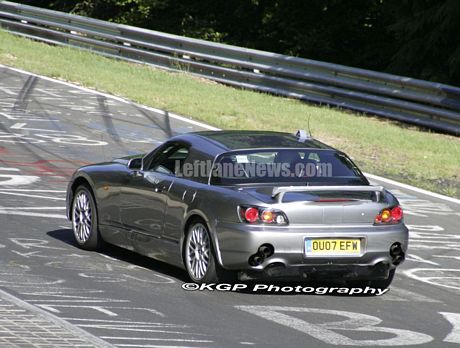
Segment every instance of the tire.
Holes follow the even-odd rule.
[[[95,201],[91,192],[87,185],[79,185],[75,191],[74,197],[71,208],[72,223],[72,227],[75,240],[79,247],[86,250],[98,250],[102,243],[102,239],[100,236],[98,228],[98,219]]]
[[[209,231],[203,220],[194,220],[189,226],[184,243],[184,261],[185,267],[189,276],[192,281],[199,284],[206,283],[232,282],[232,281],[236,280],[236,273],[224,270],[217,262]]]

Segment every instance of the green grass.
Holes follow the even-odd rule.
[[[364,171],[384,176],[420,187],[452,196],[460,197],[460,138],[428,132],[389,121],[332,108],[313,106],[296,100],[228,87],[181,73],[172,73],[146,66],[109,59],[87,52],[65,47],[55,47],[35,42],[0,31],[0,63],[48,76],[61,79],[130,99],[140,103],[180,114],[226,129],[254,129],[277,130],[292,132],[300,128],[306,129],[309,117],[312,132],[315,137],[348,153]]]

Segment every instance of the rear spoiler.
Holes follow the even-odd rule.
[[[379,200],[380,196],[385,190],[383,186],[358,186],[353,186],[294,186],[274,187],[272,193],[272,198],[277,198],[279,204],[283,199],[285,193],[292,192],[308,192],[331,191],[335,191],[358,192],[376,192],[377,196],[377,200]]]

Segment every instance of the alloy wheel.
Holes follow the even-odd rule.
[[[186,250],[185,249],[187,266],[189,272],[195,280],[201,280],[206,274],[208,270],[210,261],[211,249],[209,236],[206,227],[200,223],[196,223],[191,229],[187,237]]]
[[[74,200],[73,209],[73,230],[76,238],[79,243],[82,244],[88,241],[91,235],[92,227],[92,210],[90,198],[88,197],[88,193],[84,191],[80,191],[77,195]]]

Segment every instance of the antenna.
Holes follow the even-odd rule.
[[[309,113],[308,118],[307,124],[309,137],[312,137],[312,133],[310,127],[310,123],[311,113],[310,115]]]

